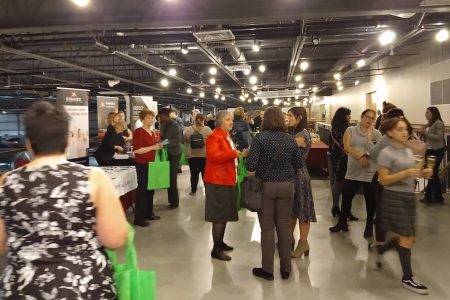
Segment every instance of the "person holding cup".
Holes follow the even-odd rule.
[[[422,161],[415,158],[411,149],[406,146],[409,135],[408,129],[410,126],[408,121],[403,118],[394,118],[385,121],[383,125],[386,134],[389,138],[389,145],[380,152],[378,159],[378,170],[380,183],[384,188],[378,213],[380,227],[397,235],[382,245],[377,245],[377,264],[381,269],[382,263],[382,255],[387,251],[393,249],[397,250],[403,272],[402,286],[411,291],[421,294],[428,294],[428,288],[414,279],[411,266],[411,251],[416,239],[415,223],[416,215],[416,204],[414,191],[416,182],[416,178],[426,178],[430,176],[433,170],[429,169],[422,169]]]

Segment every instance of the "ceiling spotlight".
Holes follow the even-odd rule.
[[[342,85],[342,82],[341,81],[337,81],[336,84],[338,87]]]
[[[257,91],[258,87],[255,85],[253,86],[252,87],[252,91]]]
[[[316,86],[312,88],[312,90],[314,93],[318,91],[318,86],[317,88]]]
[[[303,61],[300,65],[300,69],[303,71],[307,70],[309,66],[309,63],[307,61]]]
[[[111,87],[113,87],[120,83],[120,80],[116,79],[112,79],[114,80],[108,80],[108,85]]]
[[[244,95],[245,98],[248,98],[249,96],[248,92],[247,94],[246,92]]]
[[[216,79],[214,78],[210,78],[209,82],[211,85],[215,85],[216,83]]]
[[[394,41],[396,37],[396,33],[392,31],[389,30],[384,32],[379,36],[379,41],[381,45],[385,46],[390,44]]]
[[[268,100],[267,99],[263,99],[262,102],[263,105],[268,105]]]
[[[297,107],[300,106],[301,106],[301,102],[300,101],[296,101],[295,104]]]
[[[192,94],[193,91],[192,88],[187,88],[186,91],[188,94]]]
[[[172,68],[169,70],[169,74],[172,76],[176,76],[177,72],[176,69]]]
[[[335,80],[340,80],[341,76],[341,74],[339,73],[335,73],[333,76]]]
[[[290,102],[291,100],[290,96],[288,99],[287,97],[287,101]]]
[[[215,94],[214,97],[215,99],[219,99],[220,96],[217,94]]]
[[[296,75],[295,77],[295,81],[298,82],[302,80],[302,76],[300,75]]]
[[[358,68],[364,67],[366,65],[366,61],[363,59],[361,59],[356,62],[358,63],[356,63]]]
[[[355,81],[355,86],[359,85],[360,81],[358,80]]]
[[[215,90],[217,94],[220,94],[221,92],[222,91],[220,87],[217,87]]]
[[[314,45],[318,45],[320,43],[320,39],[316,37],[315,36],[312,40],[312,41]]]
[[[238,98],[242,101],[245,101],[245,97],[242,95]]]
[[[90,2],[90,0],[72,0],[73,3],[80,7],[86,7]]]
[[[344,88],[342,85],[338,87],[338,91],[342,91]]]
[[[250,75],[251,71],[249,69],[245,69],[243,72],[243,74],[247,76]]]
[[[299,96],[295,96],[295,100],[298,100],[299,98]]]
[[[260,65],[259,67],[259,71],[262,73],[264,73],[266,70],[266,66],[264,65]]]
[[[3,110],[2,113],[5,114],[6,114],[6,111]]]
[[[185,55],[189,53],[188,47],[187,46],[183,46],[182,44],[181,49],[181,53]]]
[[[162,79],[160,83],[162,85],[160,86],[167,87],[168,87],[169,83],[169,81],[165,78],[163,79]]]
[[[260,42],[255,41],[252,47],[252,50],[255,52],[259,52],[260,50]]]
[[[301,82],[298,86],[299,89],[303,89],[304,88],[304,84],[302,83]]]
[[[254,84],[253,85],[257,83],[258,79],[257,77],[253,75],[253,77],[252,75],[249,79],[250,84]]]
[[[249,103],[253,102],[252,101],[252,99],[250,98],[246,101]]]
[[[201,98],[204,98],[205,96],[205,94],[202,90],[199,94],[200,99]]]
[[[225,95],[224,97],[223,95],[221,98],[222,101],[225,101],[226,99]]]
[[[435,37],[436,41],[441,42],[447,41],[449,38],[449,33],[447,29],[441,29],[436,35]]]
[[[217,73],[217,68],[216,67],[212,67],[209,69],[209,73],[212,75],[216,75]]]

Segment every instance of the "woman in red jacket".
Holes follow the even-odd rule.
[[[233,127],[233,118],[231,113],[227,111],[221,111],[217,114],[216,123],[216,128],[206,141],[206,164],[204,180],[205,184],[206,201],[205,210],[205,221],[213,223],[212,228],[212,234],[214,245],[211,255],[214,258],[225,261],[231,260],[231,257],[224,253],[224,251],[230,251],[234,248],[224,243],[223,239],[227,222],[233,222],[238,221],[238,213],[236,195],[236,173],[237,159],[239,155],[247,156],[248,152],[246,149],[242,153],[237,150],[229,134]]]
[[[154,190],[147,190],[148,176],[148,163],[155,161],[155,150],[158,150],[162,148],[161,144],[157,142],[155,134],[151,128],[153,124],[155,116],[155,112],[148,110],[144,110],[139,113],[139,119],[143,122],[143,126],[135,130],[133,137],[133,145],[138,184],[136,197],[135,210],[135,215],[134,224],[143,227],[149,226],[151,224],[146,220],[159,220],[160,218],[153,213],[153,202]]]

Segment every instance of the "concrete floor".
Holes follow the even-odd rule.
[[[309,241],[311,248],[310,258],[292,260],[293,270],[290,280],[282,281],[279,272],[275,272],[275,281],[269,282],[254,277],[251,272],[252,267],[260,267],[260,230],[256,214],[245,211],[240,212],[240,222],[228,224],[225,241],[235,247],[231,262],[223,262],[211,259],[210,252],[212,247],[211,224],[204,222],[204,188],[200,187],[196,196],[189,196],[189,171],[185,168],[179,178],[180,206],[176,211],[167,209],[166,191],[156,192],[155,210],[162,220],[153,222],[149,228],[137,228],[136,243],[139,255],[139,263],[142,268],[156,271],[158,299],[211,299],[218,300],[223,299],[244,300],[259,299],[293,299],[298,298],[311,300],[326,299],[400,299],[450,299],[450,260],[448,255],[450,247],[450,206],[425,207],[418,201],[418,237],[417,244],[413,251],[413,270],[417,278],[430,288],[430,295],[426,296],[417,295],[402,288],[400,282],[402,273],[396,252],[386,253],[386,264],[382,271],[374,268],[375,255],[368,250],[368,243],[362,236],[364,219],[350,224],[350,233],[329,234],[328,227],[337,221],[330,216],[331,198],[327,180],[316,180],[312,182],[318,222],[312,225]],[[353,213],[363,219],[365,215],[362,198],[358,195],[354,202]],[[279,260],[275,259],[275,270],[279,270]]]

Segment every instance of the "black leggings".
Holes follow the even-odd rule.
[[[428,149],[425,155],[432,155],[436,157],[436,161],[433,170],[433,174],[431,179],[429,179],[428,183],[426,188],[425,197],[428,201],[442,202],[443,200],[441,182],[439,178],[439,169],[445,153],[445,147],[438,150]]]
[[[138,185],[137,187],[135,207],[135,222],[144,222],[148,218],[150,218],[153,214],[153,206],[154,190],[147,190],[148,178],[148,163],[136,163],[136,168]]]
[[[188,159],[191,176],[190,178],[191,184],[191,192],[196,193],[200,173],[202,174],[202,178],[203,178],[205,169],[206,162],[206,158],[204,157],[193,157]]]
[[[341,213],[338,221],[342,224],[347,224],[347,220],[351,212],[352,204],[353,199],[356,194],[361,186],[363,187],[364,197],[366,205],[367,218],[366,225],[372,225],[375,213],[376,206],[375,203],[375,188],[373,182],[366,182],[344,179],[344,185],[342,195],[343,200]]]

